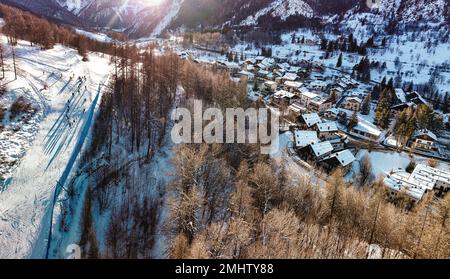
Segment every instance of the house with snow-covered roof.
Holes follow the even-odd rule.
[[[296,130],[294,133],[295,147],[298,148],[302,148],[311,144],[314,144],[319,142],[319,140],[315,131],[310,131]]]
[[[320,161],[320,165],[327,171],[330,172],[335,169],[339,167],[341,167],[344,171],[344,172],[348,171],[351,167],[353,162],[357,161],[356,160],[355,156],[353,154],[350,150],[342,150],[344,151],[337,152],[330,155],[324,158]]]
[[[348,97],[342,102],[341,106],[342,108],[353,111],[360,111],[362,103],[362,101],[360,98],[356,97]]]
[[[300,149],[298,152],[301,158],[306,161],[313,161],[318,162],[324,158],[332,154],[333,150],[333,147],[330,142],[326,141],[325,142],[321,142],[310,144]]]
[[[450,187],[450,172],[431,167],[423,164],[418,164],[411,174],[402,169],[394,170],[387,174],[383,182],[388,189],[391,199],[394,199],[398,193],[402,191],[416,201],[421,200],[426,193],[433,191],[439,196],[442,196],[447,193]]]
[[[381,138],[382,133],[376,126],[369,122],[364,120],[359,117],[358,118],[359,122],[358,123],[351,131],[351,135],[372,141],[377,141]]]
[[[338,127],[336,122],[327,121],[329,122],[325,122],[317,123],[314,128],[315,128],[317,132],[319,137],[321,140],[335,138],[338,131]]]
[[[409,144],[411,148],[418,149],[431,150],[435,149],[435,142],[437,141],[437,137],[434,133],[430,131],[425,129],[426,130],[421,130],[415,131],[412,137],[411,138],[410,144]]]
[[[317,113],[311,113],[309,114],[305,114],[301,115],[299,119],[299,123],[303,126],[307,128],[311,128],[318,123],[321,123],[322,121],[320,117]]]
[[[394,102],[397,104],[399,104],[406,103],[407,101],[406,95],[405,91],[401,88],[398,88],[394,89],[395,94],[395,98]]]
[[[282,82],[289,81],[296,81],[298,79],[298,75],[295,73],[291,73],[289,72],[285,74],[282,78]]]
[[[321,97],[318,96],[309,101],[309,102],[307,107],[310,112],[315,112],[319,113],[323,112],[332,107],[333,104],[332,103],[329,99]]]
[[[287,81],[284,82],[284,87],[289,91],[298,91],[303,85],[303,83],[301,82],[287,80]]]

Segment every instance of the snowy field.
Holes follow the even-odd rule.
[[[372,165],[372,172],[376,177],[383,176],[393,170],[402,169],[406,168],[413,158],[418,164],[422,163],[426,164],[429,158],[424,157],[416,155],[411,156],[407,153],[403,152],[400,153],[391,151],[383,152],[373,151],[375,152],[369,152],[366,150],[360,150],[356,156],[357,160],[361,160],[364,156],[368,155]],[[445,162],[441,162],[437,168],[450,171],[450,164]]]
[[[50,50],[42,50],[32,46],[27,42],[20,41],[16,48],[18,72],[18,79],[14,81],[10,72],[7,77],[10,81],[7,85],[9,102],[24,93],[39,109],[39,113],[27,127],[28,133],[17,133],[2,138],[2,150],[15,156],[20,161],[4,191],[0,193],[0,258],[19,258],[42,257],[46,246],[45,231],[48,227],[53,194],[58,183],[63,185],[67,177],[88,134],[93,114],[99,101],[101,86],[107,79],[109,72],[109,59],[96,54],[89,54],[89,62],[82,62],[76,50],[65,48],[59,45]],[[8,57],[6,63],[12,66],[12,59]],[[85,81],[78,80],[81,76],[86,77]],[[4,144],[4,140],[11,143]]]

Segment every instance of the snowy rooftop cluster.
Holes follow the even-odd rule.
[[[448,189],[450,186],[450,172],[431,167],[423,164],[418,164],[412,174],[410,174],[403,170],[398,170],[388,174],[384,181],[385,185],[393,191],[398,192],[403,190],[415,200],[421,200],[424,194],[435,189],[442,188]]]

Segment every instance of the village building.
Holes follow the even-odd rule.
[[[282,81],[283,83],[287,81],[296,81],[298,78],[297,74],[293,73],[288,73],[290,72],[286,73],[281,79],[281,83]]]
[[[274,92],[276,91],[278,86],[276,82],[272,81],[265,81],[263,85],[264,89],[265,90],[270,92]]]
[[[409,146],[412,148],[416,149],[420,149],[428,151],[436,148],[435,143],[437,140],[437,136],[432,132],[428,130],[420,130],[415,132],[411,138]]]
[[[406,94],[407,101],[410,102],[411,102],[417,105],[428,105],[428,103],[418,92],[414,91]]]
[[[402,104],[407,102],[406,94],[404,90],[401,88],[397,88],[394,90],[395,94],[394,103],[397,104]]]
[[[342,102],[341,107],[343,108],[352,111],[360,111],[362,103],[362,101],[360,98],[356,97],[348,97]]]
[[[292,103],[288,108],[289,113],[293,113],[296,117],[300,116],[302,113],[306,113],[307,111],[305,107],[301,105],[298,101],[296,101]]]
[[[323,117],[328,120],[337,120],[338,118],[339,112],[340,112],[338,108],[329,108],[331,109],[327,109],[323,114]]]
[[[332,154],[333,148],[330,142],[326,141],[325,142],[321,142],[315,143],[308,145],[305,147],[301,148],[298,152],[301,158],[306,161],[313,161],[318,162],[330,155]]]
[[[337,152],[330,155],[324,158],[320,161],[320,165],[328,172],[330,172],[339,167],[343,169],[345,173],[351,168],[352,164],[352,163],[356,161],[356,159],[352,152],[349,150],[342,150],[344,151]]]
[[[325,91],[327,89],[328,85],[325,81],[315,80],[309,84],[309,88],[312,90],[316,91],[321,92]]]
[[[314,144],[319,142],[319,140],[315,131],[310,131],[296,130],[294,133],[295,147],[298,148],[302,148],[307,146],[311,144]]]
[[[279,90],[273,95],[272,99],[273,103],[274,103],[280,106],[288,106],[296,100],[297,96],[293,93],[283,90]]]
[[[340,137],[337,133],[336,136],[333,138],[328,139],[328,140],[331,144],[333,147],[333,149],[335,152],[344,150],[346,145],[348,142],[348,140]]]
[[[372,124],[367,122],[368,121],[362,121],[360,118],[359,121],[357,125],[351,130],[351,134],[354,136],[362,138],[373,141],[378,141],[380,138],[382,133],[377,127]]]
[[[249,81],[254,81],[255,77],[256,76],[252,73],[248,71],[242,70],[244,71],[240,71],[237,75],[238,75],[238,77],[242,78],[246,78],[248,82]]]
[[[218,68],[227,70],[233,75],[237,74],[240,70],[240,68],[238,64],[234,62],[222,61],[216,61],[216,65]]]
[[[322,121],[318,114],[316,113],[311,113],[309,114],[304,114],[300,116],[299,121],[300,125],[306,128],[310,128],[314,127],[317,123],[321,123]]]
[[[398,193],[398,192],[403,191],[416,201],[421,200],[425,194],[431,191],[435,191],[436,195],[441,196],[448,192],[450,185],[450,172],[431,167],[423,164],[418,164],[411,174],[403,170],[395,170],[388,174],[384,180],[384,184],[389,190],[390,197],[394,199]]]
[[[317,132],[320,139],[323,140],[328,140],[334,138],[336,138],[336,134],[338,131],[338,127],[336,122],[320,122],[322,123],[317,123],[314,128],[315,128]]]
[[[320,97],[319,95],[308,91],[304,92],[303,91],[300,95],[300,100],[301,104],[302,104],[307,108],[308,108],[311,101],[316,98]]]
[[[326,110],[331,108],[333,104],[327,99],[325,98],[319,97],[313,98],[315,99],[310,100],[307,106],[307,109],[311,112],[316,112],[320,113],[326,111]]]
[[[287,80],[289,81],[285,81],[284,84],[285,89],[292,92],[296,92],[300,90],[300,89],[303,85],[303,83],[301,82],[291,81]]]

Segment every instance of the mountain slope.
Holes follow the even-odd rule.
[[[103,27],[123,30],[133,38],[145,37],[160,34],[164,29],[184,27],[189,29],[210,28],[216,28],[228,24],[236,26],[259,26],[269,29],[285,29],[316,25],[325,18],[325,23],[341,24],[350,28],[354,25],[369,23],[383,30],[391,23],[407,25],[432,25],[449,22],[449,3],[445,0],[377,0],[374,5],[371,0],[335,0],[331,1],[315,0],[163,0],[160,4],[156,5],[144,0],[0,0],[45,16],[50,17],[72,24],[83,25],[87,27]]]

